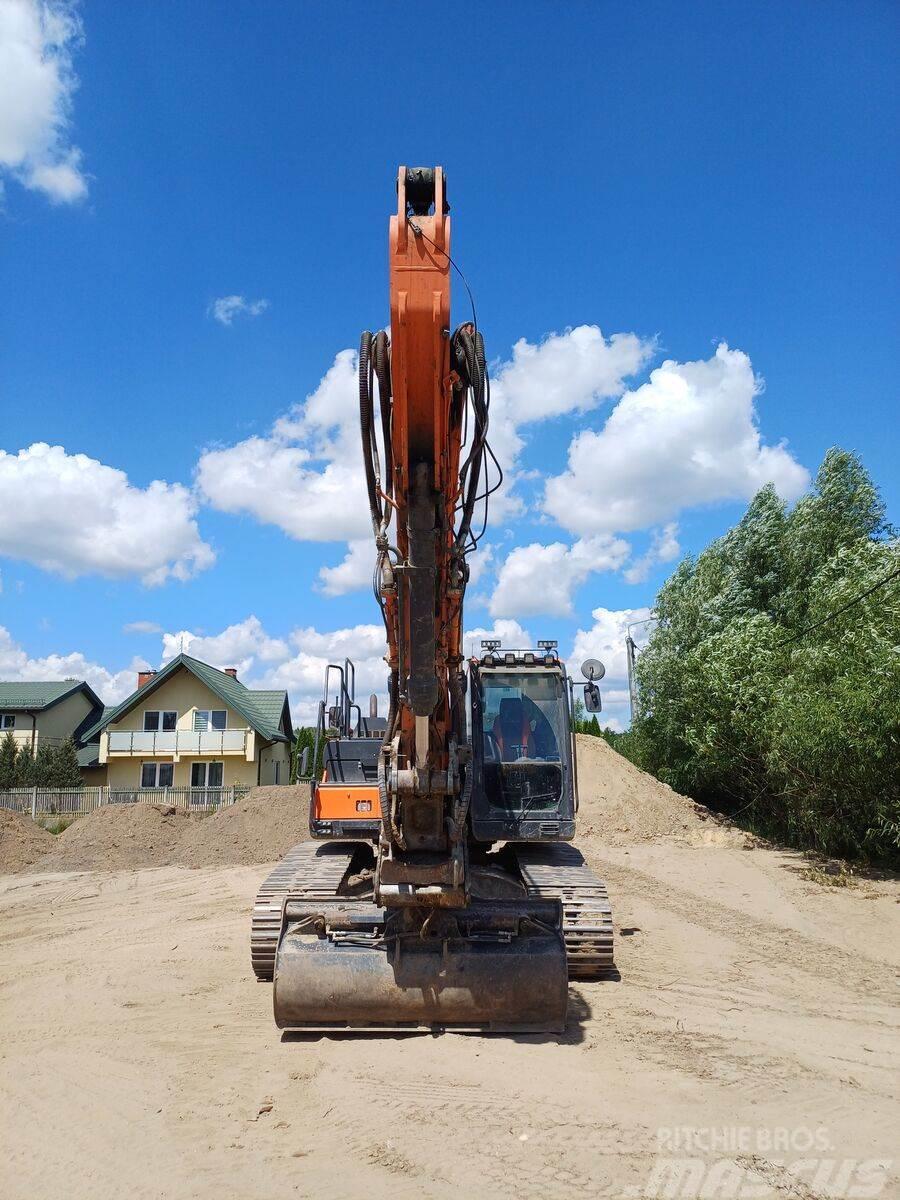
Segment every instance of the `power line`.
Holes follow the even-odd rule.
[[[779,643],[779,647],[789,644],[850,609],[894,578],[900,575],[900,565],[895,570],[840,608],[828,614],[816,622]]]

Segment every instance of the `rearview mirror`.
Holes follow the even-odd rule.
[[[588,712],[595,713],[602,711],[602,703],[599,689],[595,683],[590,682],[584,685],[584,700],[585,708]]]

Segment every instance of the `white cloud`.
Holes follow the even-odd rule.
[[[311,396],[275,422],[268,436],[249,438],[230,447],[206,450],[198,463],[198,483],[211,504],[222,511],[248,513],[299,540],[323,541],[332,540],[362,541],[371,531],[360,447],[357,355],[351,349],[340,353]],[[493,368],[489,441],[507,476],[502,490],[491,498],[491,520],[497,521],[521,511],[522,501],[514,493],[518,457],[525,443],[519,427],[565,413],[585,411],[622,390],[624,378],[641,368],[654,348],[633,334],[616,334],[607,340],[597,326],[580,326],[560,334],[551,334],[537,346],[520,339],[513,349],[512,359]],[[336,586],[344,579],[359,579],[359,552],[348,550],[353,566],[339,565]]]
[[[7,681],[44,682],[71,678],[86,681],[106,705],[118,703],[135,690],[137,683],[137,672],[148,665],[143,659],[135,658],[127,669],[112,671],[88,659],[80,652],[32,657],[14,640],[6,628],[0,626],[0,677]]]
[[[513,408],[516,421],[523,424],[574,412],[583,412],[594,408],[603,400],[621,393],[624,379],[640,370],[652,354],[656,343],[643,340],[633,333],[617,333],[606,339],[597,325],[584,325],[566,330],[563,334],[550,333],[538,345],[521,338],[513,347],[511,360],[501,365],[496,378],[496,386],[501,388],[506,402]]]
[[[345,594],[366,587],[371,587],[376,555],[374,541],[372,537],[353,541],[348,544],[347,553],[341,563],[334,567],[324,566],[319,569],[319,590],[327,595],[334,596]]]
[[[68,455],[63,447],[36,443],[16,455],[0,451],[0,554],[27,561],[70,578],[91,573],[115,577],[138,576],[146,585],[158,585],[170,578],[184,580],[212,564],[216,554],[201,538],[195,519],[196,501],[188,488],[156,480],[143,489],[131,485],[125,473],[81,454]]]
[[[236,667],[239,679],[248,687],[288,690],[294,724],[313,724],[322,695],[326,668],[329,663],[343,664],[346,657],[352,659],[356,668],[356,695],[364,713],[368,712],[368,696],[373,692],[378,694],[381,714],[385,714],[387,669],[384,659],[386,644],[383,624],[364,624],[328,631],[320,631],[312,627],[297,628],[285,637],[270,636],[256,616],[252,615],[216,634],[203,636],[188,630],[165,633],[162,639],[161,666],[182,651],[219,668]]]
[[[348,656],[354,663],[356,671],[356,697],[364,715],[368,712],[368,696],[373,693],[379,697],[379,712],[385,716],[388,669],[384,661],[386,646],[384,627],[380,624],[365,624],[329,631],[320,631],[310,627],[296,629],[290,634],[291,651],[285,659],[254,675],[254,686],[286,689],[290,697],[292,715],[296,724],[313,724],[322,695],[326,668],[329,663],[342,664]],[[336,676],[332,675],[332,694],[337,684]]]
[[[269,306],[269,300],[262,298],[251,302],[240,295],[231,295],[215,299],[209,306],[208,312],[216,321],[225,326],[231,326],[236,317],[241,315],[249,317],[256,317],[262,314]]]
[[[680,545],[678,539],[678,523],[670,522],[661,529],[654,532],[650,545],[646,553],[634,561],[630,567],[623,572],[625,580],[630,583],[644,582],[648,577],[653,567],[659,564],[671,562],[680,554]]]
[[[567,470],[546,482],[544,510],[568,530],[581,534],[630,531],[673,518],[682,508],[749,497],[770,481],[785,499],[794,499],[808,485],[809,475],[784,446],[762,445],[754,402],[760,386],[746,354],[721,344],[712,359],[682,364],[669,360],[652,372],[649,381],[621,398],[600,432],[585,431],[575,436],[569,446]]]
[[[386,645],[383,625],[365,624],[328,631],[320,631],[312,627],[297,628],[286,637],[275,637],[268,634],[258,619],[252,615],[217,634],[205,636],[186,630],[163,634],[161,665],[169,661],[181,651],[219,668],[236,667],[239,679],[249,687],[288,690],[294,724],[314,724],[319,702],[322,698],[326,667],[331,663],[343,664],[346,658],[352,659],[356,668],[356,695],[364,713],[368,712],[368,696],[373,692],[379,696],[380,711],[385,714],[387,670],[384,660]]]
[[[560,542],[548,544],[535,543],[512,550],[501,565],[495,589],[490,601],[491,616],[501,616],[541,614],[562,617],[572,616],[572,595],[591,573],[619,569],[630,553],[628,542],[606,535],[598,535],[590,538],[580,539],[570,546]]]
[[[478,627],[465,631],[463,639],[463,653],[467,656],[478,656],[482,653],[481,640],[500,640],[502,647],[508,649],[530,648],[534,645],[531,634],[517,621],[510,619],[497,619],[490,628]]]
[[[559,333],[550,333],[537,345],[521,339],[514,345],[511,360],[495,365],[492,370],[489,441],[504,471],[504,486],[491,500],[491,515],[498,520],[520,512],[523,504],[514,491],[518,476],[518,458],[525,445],[522,426],[571,413],[588,411],[606,399],[620,394],[626,378],[642,368],[653,353],[655,342],[645,341],[631,333],[617,333],[606,339],[598,326],[582,325]]]
[[[607,669],[602,686],[613,689],[627,686],[627,667],[625,641],[629,625],[647,621],[652,611],[646,606],[616,610],[611,610],[601,606],[592,610],[593,625],[588,629],[578,629],[573,640],[569,661],[574,674],[579,668],[582,662],[589,658],[599,658]],[[649,635],[649,626],[642,624],[631,632],[637,646],[644,645]]]
[[[165,633],[161,639],[160,667],[183,651],[218,668],[237,667],[239,680],[249,687],[288,690],[294,724],[313,724],[322,695],[326,666],[352,658],[356,667],[356,695],[364,714],[368,712],[368,697],[373,692],[379,696],[379,711],[385,716],[387,675],[385,635],[382,624],[364,624],[324,632],[311,627],[298,628],[285,637],[270,636],[256,616],[251,615],[213,635],[201,635],[188,630]],[[32,657],[0,625],[0,679],[40,681],[70,678],[85,679],[106,704],[119,703],[134,691],[137,685],[137,672],[151,666],[145,659],[136,656],[125,670],[114,671],[92,661],[79,652]]]
[[[489,573],[493,570],[496,564],[495,546],[482,541],[475,551],[467,556],[470,573],[467,587],[474,587]],[[466,592],[467,599],[470,592]]]
[[[73,202],[87,195],[87,182],[81,167],[82,152],[68,142],[73,94],[79,84],[73,68],[73,53],[82,40],[82,28],[73,4],[62,0],[0,0],[0,170],[5,170],[29,189],[41,191],[55,202]]]
[[[123,632],[127,634],[143,634],[147,635],[156,634],[161,634],[163,631],[162,627],[156,622],[144,620],[138,620],[123,625]]]
[[[356,664],[356,696],[365,714],[370,692],[379,696],[380,713],[385,714],[387,669],[384,662],[385,640],[382,624],[363,624],[323,632],[311,626],[298,628],[285,637],[271,636],[253,614],[214,635],[199,635],[187,630],[165,634],[161,640],[160,666],[179,654],[183,643],[186,652],[217,667],[236,666],[240,680],[250,687],[288,690],[294,724],[313,724],[323,689],[326,665],[351,658]],[[135,690],[138,671],[151,665],[138,656],[123,670],[111,670],[76,651],[33,658],[0,625],[0,679],[33,681],[72,678],[85,679],[107,705],[120,702]],[[592,628],[577,631],[567,662],[575,677],[584,658],[599,657],[608,669],[601,686],[604,705],[604,723],[627,724],[628,714],[624,641],[627,624],[649,617],[648,608],[615,610],[594,609]],[[487,626],[465,630],[464,653],[480,655],[482,638],[498,638],[506,649],[534,647],[533,633],[516,621],[500,619]],[[646,640],[648,626],[641,626],[633,632],[639,645]]]
[[[347,350],[340,352],[314,392],[277,421],[268,437],[253,437],[229,447],[204,451],[197,466],[197,484],[209,503],[221,511],[248,514],[265,523],[276,525],[294,539],[314,541],[361,540],[371,532],[358,428],[357,354]]]
[[[220,669],[236,667],[240,678],[258,663],[280,662],[290,654],[288,643],[282,639],[269,637],[256,615],[251,615],[241,622],[233,624],[215,636],[205,636],[186,630],[162,634],[162,663],[166,662],[183,652]]]

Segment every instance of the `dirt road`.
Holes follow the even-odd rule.
[[[621,981],[572,988],[570,1029],[565,1038],[444,1036],[280,1038],[270,1019],[270,987],[254,983],[247,955],[248,913],[264,866],[192,870],[176,867],[112,873],[6,876],[0,882],[0,1033],[0,1126],[3,1130],[0,1193],[6,1198],[232,1197],[280,1200],[290,1196],[432,1197],[756,1196],[897,1195],[900,1057],[895,985],[900,946],[896,887],[827,888],[802,876],[803,860],[774,851],[668,840],[605,847],[589,832],[585,850],[611,883]]]

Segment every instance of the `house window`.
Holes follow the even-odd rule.
[[[220,788],[223,784],[224,766],[223,762],[193,762],[191,768],[191,787],[196,788]]]
[[[0,729],[5,730],[15,729],[15,714],[9,713],[2,713],[0,716]]]
[[[177,716],[177,711],[166,711],[144,710],[144,732],[172,731],[176,730]]]
[[[141,788],[160,788],[172,786],[174,769],[173,762],[143,762],[141,772]]]
[[[194,731],[205,732],[209,730],[225,730],[227,722],[227,715],[226,710],[198,710],[194,711],[194,720],[193,727]]]
[[[281,765],[279,761],[274,761],[274,784],[277,785],[280,783],[280,765]]]

